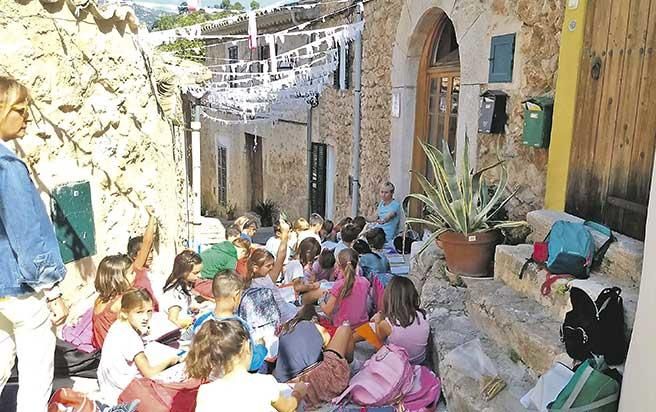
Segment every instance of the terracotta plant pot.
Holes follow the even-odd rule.
[[[439,241],[444,252],[448,269],[454,273],[467,276],[478,277],[485,277],[490,275],[490,267],[494,257],[495,249],[496,245],[500,243],[501,237],[498,231],[472,233],[467,236],[460,233],[452,232],[446,232],[439,236]]]

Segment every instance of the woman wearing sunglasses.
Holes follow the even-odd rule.
[[[19,385],[17,399],[17,412],[45,412],[52,387],[54,364],[55,336],[52,327],[64,322],[67,312],[57,285],[64,277],[65,271],[55,234],[44,205],[30,178],[27,166],[16,156],[9,142],[24,137],[29,119],[30,93],[25,86],[10,78],[0,76],[0,392],[5,386],[16,358],[18,358]]]

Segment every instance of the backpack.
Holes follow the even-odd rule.
[[[616,412],[619,406],[620,386],[619,382],[607,375],[608,371],[604,362],[597,359],[589,359],[579,366],[574,375],[560,393],[554,401],[550,403],[547,409],[550,412]]]
[[[430,370],[426,367],[416,365],[414,369],[413,385],[411,390],[405,397],[403,401],[403,405],[408,412],[430,412],[435,411],[440,396],[441,382],[439,378]]]
[[[378,406],[395,405],[401,403],[404,398],[413,388],[414,368],[410,365],[406,350],[393,344],[389,344],[384,346],[364,364],[363,368],[351,379],[349,387],[338,397],[333,399],[333,403],[339,403],[348,396],[354,403],[364,406]]]
[[[604,356],[609,365],[615,365],[623,363],[628,351],[628,347],[625,336],[624,311],[620,288],[616,287],[603,289],[595,302],[582,288],[570,287],[570,297],[572,308],[566,315],[561,330],[561,341],[565,343],[566,351],[573,359],[583,361],[597,355]]]
[[[160,382],[146,378],[135,378],[130,383],[123,391],[118,398],[118,403],[129,403],[135,400],[140,401],[135,412],[194,412],[196,407],[196,397],[202,381],[193,379],[180,383],[168,383]]]
[[[274,334],[278,330],[282,323],[282,318],[280,310],[277,304],[272,290],[265,288],[248,288],[243,294],[236,314],[249,324],[257,336],[261,335],[270,330]]]

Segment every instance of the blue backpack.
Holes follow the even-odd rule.
[[[545,240],[534,245],[534,255],[523,265],[520,275],[520,280],[528,263],[533,262],[545,265],[550,274],[559,275],[570,275],[580,279],[588,279],[592,268],[598,267],[610,245],[615,239],[609,227],[590,221],[586,221],[582,223],[561,220],[555,222]],[[590,229],[596,231],[608,238],[599,250],[595,251],[595,243]],[[546,260],[536,259],[536,251],[539,246],[544,247],[546,242],[547,252]]]

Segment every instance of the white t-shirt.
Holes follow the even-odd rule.
[[[304,278],[304,270],[302,265],[299,260],[291,260],[286,266],[284,273],[284,278],[283,283],[288,284],[292,283],[295,279]]]
[[[276,412],[272,405],[288,386],[277,382],[272,375],[252,374],[245,371],[233,374],[226,379],[220,379],[200,386],[197,396],[195,412],[237,411],[252,412]]]
[[[279,289],[273,282],[269,276],[263,276],[265,277],[254,278],[251,283],[252,287],[259,288],[264,288],[271,289],[273,292],[274,298],[278,306],[281,313],[282,321],[286,322],[295,316],[298,311],[298,308],[292,304],[286,301]]]
[[[270,237],[267,241],[265,247],[265,249],[271,253],[274,257],[277,256],[278,249],[280,245],[282,239],[274,237]],[[291,254],[291,251],[288,245],[287,255],[285,261],[285,263],[287,263]]]
[[[338,256],[341,251],[350,247],[345,243],[342,241],[341,241],[335,246],[334,251],[334,255],[336,260],[338,261]]]
[[[184,293],[181,289],[177,287],[173,287],[162,294],[162,295],[159,301],[159,308],[161,312],[168,314],[168,310],[173,307],[176,306],[180,307],[180,312],[183,316],[189,314],[189,308],[191,304],[191,296]]]
[[[101,357],[98,369],[98,378],[102,399],[109,404],[115,404],[120,394],[134,378],[140,375],[134,359],[139,353],[144,352],[144,344],[139,334],[126,322],[118,320],[109,329],[103,344]]]
[[[308,231],[304,231],[298,234],[298,244],[299,244],[304,240],[311,237],[314,238],[321,244],[321,240],[318,234],[315,233],[309,230]]]

